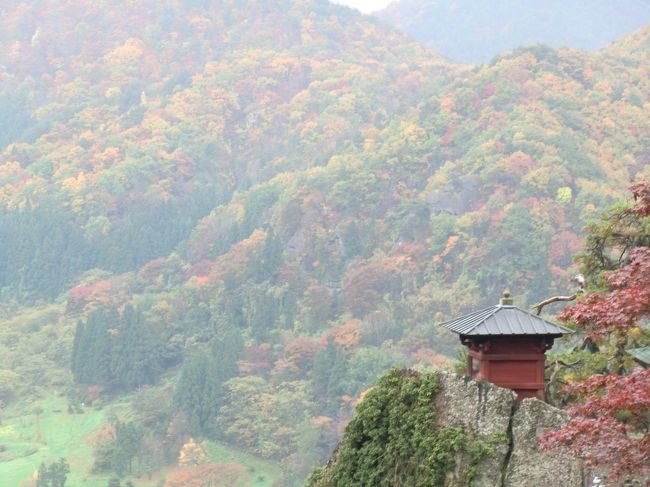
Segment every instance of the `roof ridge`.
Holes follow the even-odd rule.
[[[570,333],[572,333],[575,331],[568,328],[553,322],[536,314],[531,313],[530,311],[523,309],[513,305],[509,307],[515,308],[520,311],[526,314],[534,317],[545,322],[546,323],[552,326],[561,328],[561,329],[565,330]]]
[[[513,305],[504,305],[499,304],[480,310],[466,314],[457,318],[440,323],[440,325],[462,335],[502,335],[506,334],[517,335],[559,335],[574,333],[574,331],[533,314],[526,310]]]
[[[461,320],[468,317],[485,312],[491,309],[491,308],[495,308],[494,311],[495,313],[497,308],[501,306],[497,304],[498,305],[493,305],[488,307],[481,310],[475,311],[447,320],[443,322],[438,323],[438,326],[442,326],[453,321]]]

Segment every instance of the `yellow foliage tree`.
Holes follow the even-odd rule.
[[[190,438],[182,447],[179,453],[178,462],[179,466],[188,467],[203,464],[208,462],[208,457],[203,447],[196,442],[194,438]]]

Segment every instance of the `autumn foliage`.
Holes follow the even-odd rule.
[[[225,464],[205,464],[192,467],[180,468],[173,472],[168,478],[163,487],[241,487],[246,485],[250,485],[250,478],[246,473],[243,467],[237,463],[227,463]]]
[[[547,449],[566,445],[573,454],[583,457],[587,467],[610,466],[610,476],[616,478],[632,473],[647,470],[650,456],[650,435],[648,435],[648,413],[650,409],[650,369],[638,369],[626,376],[621,376],[612,374],[595,376],[583,382],[568,386],[568,391],[577,399],[584,401],[569,408],[570,422],[561,430],[545,435],[542,440],[542,447]]]
[[[182,447],[179,453],[178,464],[182,467],[190,467],[208,463],[208,457],[203,447],[194,440],[194,438],[190,438]]]
[[[609,291],[596,292],[587,294],[583,300],[574,306],[568,308],[559,316],[566,321],[571,320],[578,325],[586,332],[598,338],[603,338],[615,331],[625,332],[638,323],[641,318],[650,316],[650,247],[641,247],[631,251],[628,258],[629,262],[626,266],[606,276],[606,282],[611,286]]]
[[[628,251],[624,265],[615,271],[604,274],[604,283],[608,289],[587,293],[577,305],[568,307],[561,313],[560,318],[573,323],[603,347],[602,353],[611,353],[610,361],[619,374],[596,375],[583,381],[568,385],[564,390],[577,402],[567,409],[571,418],[567,425],[558,431],[546,433],[542,440],[543,448],[566,446],[573,453],[583,458],[587,466],[609,469],[610,476],[614,479],[649,471],[650,439],[649,431],[650,405],[650,369],[626,370],[624,366],[625,347],[642,322],[650,318],[650,247],[640,246]],[[638,183],[631,188],[637,204],[619,213],[640,218],[650,217],[650,184]]]
[[[339,433],[351,414],[351,401],[393,364],[438,366],[455,354],[457,342],[442,335],[435,323],[493,303],[505,287],[522,290],[522,306],[565,284],[584,224],[619,198],[629,178],[647,174],[648,30],[594,53],[533,47],[510,53],[477,70],[450,63],[402,35],[347,8],[323,1],[115,0],[3,0],[0,21],[0,371],[11,368],[10,385],[16,401],[24,391],[69,387],[71,364],[77,384],[106,386],[101,403],[116,401],[123,390],[176,383],[175,394],[142,415],[149,433],[142,445],[161,443],[166,461],[176,460],[181,447],[196,430],[278,463],[296,479],[307,476],[303,467],[324,460],[337,442],[334,433],[319,435],[312,418],[328,417],[334,426],[325,430]],[[186,465],[181,478],[211,469],[200,465]],[[131,321],[121,316],[130,304],[136,312]],[[121,315],[110,320],[99,313],[110,309]],[[159,468],[136,459],[138,470]],[[70,339],[79,321],[78,340]]]
[[[629,250],[626,257],[625,265],[613,272],[604,274],[604,283],[609,288],[605,291],[588,293],[581,302],[564,310],[559,317],[565,321],[572,321],[581,327],[581,329],[597,338],[603,338],[613,332],[624,332],[639,323],[640,319],[650,316],[650,247],[641,246],[630,249],[618,245],[618,251],[624,255]],[[650,215],[650,183],[640,182],[630,187],[635,199],[635,205],[620,212],[623,217],[629,215],[640,220]],[[639,241],[644,242],[644,230],[628,229],[618,229],[622,233],[630,233]]]

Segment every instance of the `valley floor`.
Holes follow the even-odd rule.
[[[86,408],[82,414],[69,414],[67,408],[67,398],[57,396],[50,396],[30,406],[30,411],[8,410],[5,417],[0,424],[0,484],[4,487],[18,487],[22,485],[28,485],[42,461],[51,462],[61,457],[66,458],[71,470],[65,487],[105,487],[111,475],[95,475],[91,473],[93,458],[92,437],[107,421],[108,416],[112,413],[119,415],[127,412],[125,404],[115,404],[100,410]],[[282,471],[277,465],[217,442],[204,442],[205,447],[211,462],[216,463],[236,462],[243,465],[252,480],[249,487],[270,487],[282,477]],[[164,470],[150,479],[130,478],[135,486],[150,486],[157,485],[165,474]]]

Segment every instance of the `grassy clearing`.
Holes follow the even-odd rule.
[[[125,405],[114,405],[98,411],[88,407],[83,414],[68,414],[67,409],[67,399],[59,396],[50,396],[31,405],[30,412],[8,411],[6,417],[0,426],[0,444],[6,448],[0,455],[0,487],[18,487],[32,476],[42,462],[52,462],[61,457],[66,458],[72,470],[65,487],[106,487],[110,475],[91,475],[93,456],[92,446],[87,442],[87,437],[107,422],[108,411],[113,410],[121,417],[126,412]],[[236,462],[243,465],[253,481],[250,487],[270,487],[282,477],[282,471],[276,464],[245,453],[218,442],[206,441],[204,444],[211,461],[215,463]],[[136,486],[154,486],[166,472],[162,471],[150,481],[142,479],[131,479]],[[37,409],[43,410],[38,416],[32,413]]]
[[[17,487],[32,476],[42,462],[52,462],[61,457],[66,458],[72,469],[65,487],[106,487],[111,474],[95,475],[91,473],[93,462],[93,449],[87,437],[106,423],[110,411],[122,418],[129,410],[125,404],[114,404],[101,410],[86,408],[83,414],[68,414],[67,409],[67,398],[58,396],[50,396],[31,405],[29,410],[33,411],[39,408],[43,411],[37,417],[34,413],[18,414],[12,410],[0,426],[0,445],[4,445],[6,449],[0,456],[0,487]],[[131,479],[136,486],[149,484],[141,483],[136,479]]]
[[[212,462],[217,463],[236,462],[241,464],[245,467],[247,472],[253,480],[252,487],[270,487],[282,477],[282,471],[277,464],[243,452],[222,443],[207,441],[203,443],[209,457]]]
[[[0,426],[0,445],[4,445],[6,449],[0,457],[0,485],[8,487],[20,486],[22,482],[30,478],[37,469],[41,462],[50,462],[62,457],[66,458],[72,469],[66,487],[106,487],[109,476],[89,476],[92,465],[92,447],[85,438],[105,422],[105,412],[88,409],[82,414],[68,414],[66,398],[52,396],[36,403],[32,408],[38,407],[43,410],[38,416],[32,413],[6,418]]]

